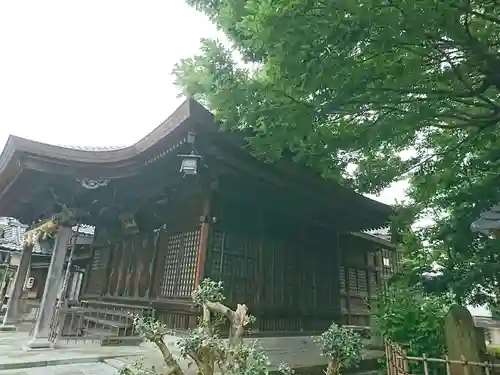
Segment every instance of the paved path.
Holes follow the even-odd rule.
[[[108,364],[102,363],[87,363],[78,365],[74,364],[66,365],[58,365],[46,367],[20,369],[14,370],[5,370],[1,371],[1,375],[116,375],[119,371]]]
[[[0,332],[0,374],[23,375],[116,375],[119,368],[126,364],[130,364],[142,358],[148,366],[154,366],[160,371],[163,367],[163,359],[159,351],[153,344],[145,343],[139,346],[101,346],[89,343],[71,343],[61,342],[58,348],[53,350],[25,351],[24,346],[30,339],[28,332]],[[258,340],[260,345],[267,353],[271,362],[271,369],[276,369],[280,363],[285,362],[296,368],[320,366],[325,364],[325,358],[320,356],[319,350],[310,337],[264,338]],[[174,355],[180,354],[175,344],[179,338],[172,336],[168,336],[164,339]],[[195,375],[195,366],[189,366],[184,361],[180,363],[187,375]],[[366,351],[363,357],[368,359],[383,356],[381,351]],[[252,342],[256,339],[246,339]]]
[[[30,339],[28,332],[0,332],[0,371],[5,370],[65,364],[70,364],[93,363],[102,361],[106,359],[126,356],[138,358],[145,355],[151,348],[146,345],[139,346],[114,346],[103,347],[95,344],[87,343],[62,343],[58,349],[36,350],[27,351],[24,346]]]

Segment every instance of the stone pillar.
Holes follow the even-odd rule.
[[[55,243],[47,276],[42,299],[39,312],[35,326],[32,340],[28,342],[27,349],[37,349],[50,348],[51,344],[49,338],[50,325],[54,315],[56,306],[57,298],[60,286],[60,282],[63,274],[63,268],[70,238],[72,233],[71,227],[61,227],[57,233]]]
[[[12,291],[7,304],[7,307],[3,322],[0,326],[0,331],[12,331],[17,329],[13,324],[18,323],[20,318],[19,314],[21,299],[26,278],[30,271],[30,267],[32,251],[32,246],[25,246],[22,251],[18,267],[14,278]]]

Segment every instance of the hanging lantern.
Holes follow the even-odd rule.
[[[198,171],[198,165],[199,161],[201,158],[201,156],[196,154],[192,152],[188,155],[179,155],[179,157],[182,157],[181,167],[180,168],[180,172],[184,173],[184,175],[196,175]]]
[[[136,223],[134,214],[128,213],[123,213],[119,215],[119,220],[120,218],[124,232],[128,234],[135,234],[139,233],[139,229],[137,223]]]
[[[190,154],[186,155],[177,155],[182,158],[182,160],[180,168],[180,172],[184,173],[184,175],[196,175],[198,172],[199,162],[202,157],[197,153],[194,145],[195,141],[195,132],[189,132],[187,138],[187,143],[191,144],[192,150]]]

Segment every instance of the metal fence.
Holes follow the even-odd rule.
[[[150,316],[154,313],[152,309],[147,307],[140,307],[121,305],[104,305],[97,302],[82,301],[79,305],[69,307],[63,306],[57,308],[51,323],[50,332],[50,340],[54,343],[86,342],[99,343],[102,345],[139,345],[142,341],[141,337],[135,332],[133,324],[134,318],[138,315],[142,316],[146,315]]]
[[[500,364],[496,360],[481,362],[468,361],[463,355],[460,360],[450,359],[446,355],[442,358],[428,358],[425,354],[420,357],[408,356],[407,351],[396,344],[389,341],[385,341],[385,348],[387,371],[387,375],[432,375],[479,374],[489,375],[500,374]]]

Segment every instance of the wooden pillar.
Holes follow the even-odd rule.
[[[39,312],[35,326],[32,340],[28,342],[27,347],[31,349],[51,348],[51,342],[49,341],[50,327],[51,322],[55,313],[55,309],[63,272],[62,273],[70,238],[73,230],[69,227],[61,227],[57,233],[55,244],[47,276]]]
[[[154,234],[153,241],[153,252],[148,268],[147,290],[145,294],[146,297],[151,300],[153,296],[153,292],[157,292],[159,288],[156,284],[157,277],[156,277],[158,270],[158,261],[159,257],[158,256],[160,241],[161,230],[160,230]]]
[[[7,308],[2,325],[0,327],[0,331],[12,331],[17,329],[12,325],[19,322],[20,307],[22,294],[26,279],[30,271],[31,258],[33,246],[25,246],[22,251],[20,261],[14,278],[12,291],[8,301]]]
[[[93,245],[90,245],[91,255],[90,259],[87,260],[85,265],[85,269],[82,282],[81,285],[81,289],[80,294],[84,295],[87,294],[87,289],[89,280],[91,276],[92,270],[92,266],[95,254],[95,249]]]
[[[210,224],[212,220],[211,215],[211,208],[213,192],[217,187],[216,184],[211,184],[209,188],[204,192],[204,198],[202,216],[203,219],[201,225],[199,246],[198,247],[195,276],[194,285],[196,289],[204,276],[204,272],[206,256],[207,251],[209,234]]]

